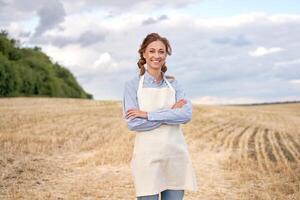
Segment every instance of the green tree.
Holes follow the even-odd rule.
[[[85,98],[93,99],[93,96],[84,91],[77,81],[73,74],[66,68],[56,63],[52,63],[51,59],[44,53],[40,47],[28,48],[24,48],[20,47],[20,43],[18,40],[8,37],[8,33],[3,30],[0,33],[0,96],[39,96],[62,97]]]

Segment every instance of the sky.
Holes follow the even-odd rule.
[[[148,0],[144,1],[132,0],[117,1],[113,0],[54,0],[50,1],[42,0],[0,0],[0,29],[6,29],[10,36],[20,40],[22,47],[28,47],[39,46],[53,61],[59,63],[70,70],[75,76],[80,85],[97,100],[122,100],[125,82],[136,76],[138,72],[137,62],[139,57],[138,50],[141,43],[148,33],[155,32],[169,39],[173,50],[172,55],[167,57],[168,75],[173,75],[184,88],[187,98],[191,99],[193,103],[206,104],[237,104],[300,100],[300,1],[292,0],[258,0],[248,1],[226,0]]]

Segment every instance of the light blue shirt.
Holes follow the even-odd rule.
[[[182,87],[176,79],[168,80],[176,92],[176,102],[181,99],[187,100],[187,103],[180,108],[173,109],[169,108],[164,109],[157,111],[151,112],[147,112],[148,119],[139,118],[129,119],[125,118],[127,110],[131,108],[135,108],[139,109],[137,97],[137,93],[140,77],[138,74],[137,76],[130,80],[125,83],[125,86],[123,100],[123,118],[126,122],[129,130],[134,131],[146,131],[154,129],[158,127],[163,124],[181,124],[186,123],[191,120],[192,114],[192,105],[190,100],[186,98],[185,93]],[[143,86],[145,88],[158,88],[169,87],[163,78],[159,83],[156,83],[155,78],[146,71],[144,75],[144,79]]]

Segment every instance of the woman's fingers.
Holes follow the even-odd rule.
[[[175,105],[179,105],[185,101],[182,99],[181,99],[175,103]]]
[[[131,115],[127,115],[126,118],[128,118],[133,119],[137,117],[136,114],[129,114]]]
[[[129,116],[131,116],[137,114],[137,112],[135,111],[131,111],[126,114]]]
[[[183,103],[184,101],[185,100],[181,99],[176,103]]]
[[[182,99],[177,102],[179,103],[181,103],[184,104],[188,102],[184,99]]]
[[[172,107],[173,108],[180,108],[185,104],[188,102],[184,99],[181,99],[175,103]]]
[[[126,114],[126,117],[129,118],[135,116],[136,112],[136,109],[129,109]]]
[[[133,118],[139,117],[146,118],[145,114],[146,113],[137,109],[129,109],[126,114],[126,118],[130,118],[135,119]]]

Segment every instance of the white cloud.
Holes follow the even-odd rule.
[[[267,48],[263,47],[258,47],[256,50],[252,51],[249,52],[249,55],[256,57],[258,57],[270,54],[276,53],[282,51],[283,51],[283,49],[278,47]]]
[[[299,21],[300,17],[299,15],[273,15],[275,16],[270,16],[270,20],[275,23],[279,24],[280,23],[290,23],[288,22],[297,21],[295,22]]]
[[[297,85],[299,85],[300,87],[300,79],[295,79],[297,80],[290,80],[290,83]]]
[[[59,48],[52,45],[47,45],[43,46],[42,50],[46,52],[53,60],[65,66],[70,68],[73,71],[79,71],[84,72],[84,70],[88,70],[93,69],[93,60],[97,57],[97,53],[93,51],[93,49],[86,48],[82,48],[80,45],[76,44],[72,45],[69,45],[62,48]]]
[[[96,68],[100,66],[109,64],[111,61],[111,57],[109,53],[105,52],[106,53],[101,54],[99,58],[95,61],[94,66]]]
[[[294,60],[282,61],[274,63],[275,66],[282,66],[293,65],[300,64],[300,59],[296,59]]]
[[[100,70],[104,72],[115,72],[119,71],[120,68],[119,67],[120,65],[114,61],[113,60],[108,52],[104,52],[106,53],[101,54],[98,59],[97,59],[93,65],[94,68]]]
[[[251,25],[255,23],[259,26],[263,24],[271,24],[278,25],[286,23],[295,22],[299,22],[300,18],[300,16],[298,15],[267,15],[266,13],[262,12],[254,12],[237,15],[229,17],[211,18],[200,18],[196,19],[191,16],[188,14],[181,14],[176,12],[173,14],[175,14],[180,18],[186,18],[195,19],[193,20],[197,25],[198,26],[210,28],[215,28],[213,27],[222,28],[237,27],[247,25]]]

